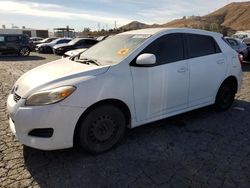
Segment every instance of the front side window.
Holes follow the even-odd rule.
[[[211,36],[194,34],[186,34],[187,44],[188,49],[189,57],[190,58],[200,57],[217,53],[220,53],[221,51],[218,45],[215,41]]]
[[[179,61],[184,59],[184,54],[183,43],[182,34],[176,33],[172,34],[168,34],[157,39],[144,49],[141,53],[141,54],[146,53],[150,53],[155,55],[156,57],[156,65],[159,65]]]

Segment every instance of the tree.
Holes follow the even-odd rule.
[[[89,28],[84,28],[83,32],[90,32],[92,30]]]

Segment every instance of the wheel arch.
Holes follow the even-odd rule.
[[[129,107],[128,108],[127,104],[120,100],[116,99],[106,99],[97,102],[93,104],[84,111],[78,120],[75,127],[73,138],[74,145],[76,145],[78,141],[78,136],[77,134],[79,131],[81,121],[94,109],[100,106],[105,105],[111,105],[116,107],[122,111],[125,116],[126,120],[126,124],[129,129],[131,126],[131,113]]]
[[[228,82],[232,84],[233,84],[235,93],[237,93],[238,89],[238,81],[236,77],[237,76],[231,75],[229,76],[221,83],[220,88],[222,84],[226,82]]]

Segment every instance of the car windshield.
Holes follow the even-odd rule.
[[[72,45],[76,44],[79,40],[82,40],[80,38],[76,38],[72,40],[67,44]]]
[[[51,38],[46,38],[40,41],[41,42],[46,42]]]
[[[117,35],[108,39],[105,40],[95,45],[87,50],[81,54],[80,59],[91,59],[99,61],[102,65],[105,64],[114,64],[118,63],[123,59],[129,55],[132,51],[152,35],[144,34],[123,34],[121,35]]]
[[[58,39],[53,40],[49,43],[56,43],[61,40],[62,40],[62,38],[58,38]]]
[[[244,41],[242,42],[250,43],[250,38],[246,38],[242,40]]]

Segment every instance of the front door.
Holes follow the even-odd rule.
[[[134,60],[131,65],[131,70],[134,88],[134,101],[136,112],[136,118],[138,122],[155,118],[165,115],[168,113],[176,111],[187,107],[188,95],[189,80],[189,76],[188,61],[184,57],[184,53],[182,35],[180,34],[168,34],[157,39],[144,49],[140,54],[147,53],[153,53],[156,57],[156,64],[152,66],[148,67],[137,65]]]

